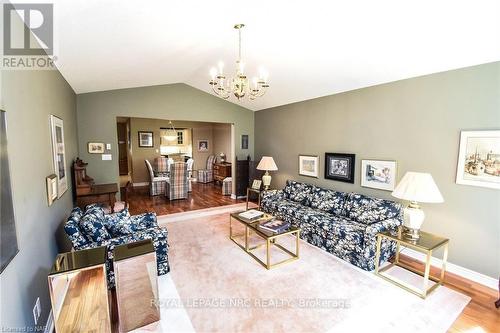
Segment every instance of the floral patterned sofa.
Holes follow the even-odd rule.
[[[97,205],[88,205],[84,213],[79,207],[74,208],[71,213],[64,226],[65,231],[73,245],[74,250],[81,250],[103,246],[107,247],[108,258],[106,264],[109,289],[114,286],[113,257],[113,249],[118,245],[139,241],[147,239],[151,239],[156,251],[158,276],[169,272],[168,251],[168,234],[167,230],[158,226],[155,213],[148,213],[132,216],[131,217],[127,209],[117,213],[109,214],[105,214],[101,206]]]
[[[375,266],[376,236],[378,232],[389,231],[396,233],[398,228],[402,223],[402,205],[393,201],[374,198],[355,193],[347,193],[321,188],[313,185],[287,180],[284,190],[273,190],[264,192],[261,204],[262,210],[284,220],[301,229],[301,238],[309,243],[329,252],[342,259],[365,270],[373,270]],[[386,261],[395,254],[395,243],[383,240],[381,248],[381,262]]]

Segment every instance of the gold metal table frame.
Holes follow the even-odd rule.
[[[288,231],[277,234],[268,233],[259,229],[258,224],[272,218],[269,214],[265,214],[264,217],[252,222],[246,222],[243,218],[239,217],[239,212],[230,214],[229,221],[229,238],[244,251],[264,267],[269,270],[276,267],[289,262],[294,261],[299,259],[299,246],[300,228],[291,227]],[[271,247],[274,246],[290,256],[289,258],[283,260],[273,264],[271,262]],[[295,237],[295,252],[291,251],[275,241],[279,238],[288,236],[289,235]],[[250,247],[249,243],[249,239],[252,232],[264,239],[263,243]],[[233,229],[232,220],[234,219],[244,226],[244,233],[238,234],[233,234]],[[266,247],[266,262],[263,261],[252,252],[253,251],[264,246]],[[244,244],[242,244],[236,239],[239,237],[244,237]]]
[[[377,233],[377,240],[375,264],[375,274],[392,283],[424,299],[434,290],[439,286],[443,284],[445,275],[448,252],[449,239],[444,238],[421,231],[419,240],[414,241],[407,239],[402,235],[400,230],[396,237],[387,232]],[[400,249],[401,245],[422,252],[426,255],[424,273],[399,261]],[[384,273],[393,266],[398,266],[424,277],[422,288],[420,289],[386,273]],[[396,242],[396,253],[394,262],[387,265],[381,268],[379,268],[381,244],[383,238]],[[431,261],[433,251],[444,246],[444,250],[441,270],[439,278],[434,277],[430,275]],[[428,288],[429,280],[437,283]]]

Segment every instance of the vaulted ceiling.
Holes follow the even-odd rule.
[[[268,71],[271,87],[266,95],[258,100],[240,102],[247,108],[257,110],[392,81],[463,67],[500,60],[500,1],[421,0],[417,1],[386,0],[274,1],[266,0],[242,1],[226,0],[208,1],[54,0],[56,65],[77,93],[182,82],[210,93],[209,69],[222,60],[229,75],[234,71],[237,52],[237,34],[232,28],[235,23],[246,23],[243,33],[243,55],[249,77],[262,66]]]

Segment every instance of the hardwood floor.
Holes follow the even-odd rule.
[[[445,281],[444,285],[452,289],[471,297],[471,301],[464,309],[457,319],[449,329],[448,332],[455,333],[464,333],[500,332],[500,309],[496,309],[494,303],[498,298],[498,291],[496,291],[451,273],[447,272],[445,277]],[[401,254],[399,259],[403,262],[422,271],[423,264],[408,256]],[[430,273],[438,276],[439,269],[433,266]]]
[[[134,187],[129,196],[129,210],[132,215],[154,211],[159,215],[163,215],[206,208],[229,205],[237,203],[245,202],[245,200],[239,199],[233,199],[229,196],[223,196],[221,186],[210,183],[206,184],[196,183],[192,183],[192,192],[189,193],[188,199],[169,201],[166,197],[161,195],[152,197],[149,194],[149,187]]]

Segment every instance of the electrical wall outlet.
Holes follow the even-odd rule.
[[[41,306],[40,299],[41,298],[37,297],[34,308],[33,307],[34,324],[37,325],[41,314]]]

